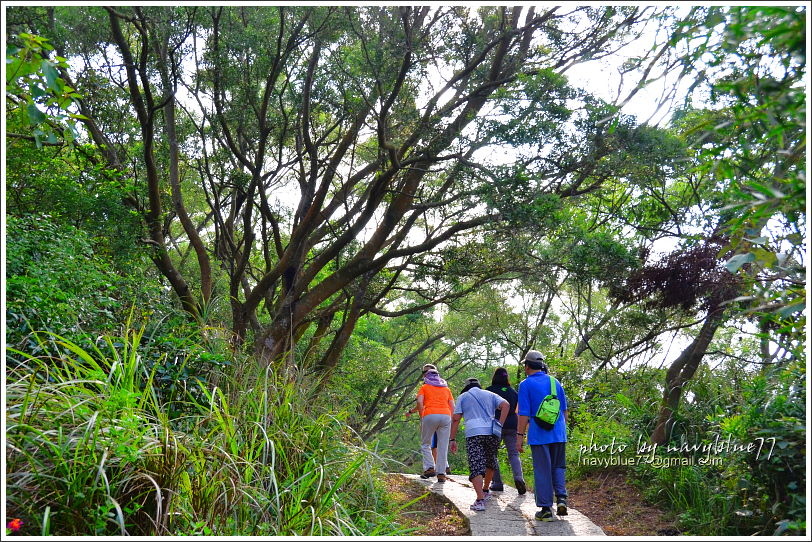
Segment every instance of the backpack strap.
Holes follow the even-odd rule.
[[[485,407],[483,405],[479,399],[480,398],[477,398],[475,394],[471,394],[471,395],[476,401],[486,414],[487,416],[488,414],[488,409]],[[492,419],[496,419],[495,417],[495,413],[489,417]]]
[[[551,394],[553,398],[557,398],[557,389],[556,382],[553,376],[548,374],[550,381],[551,390],[550,394]]]

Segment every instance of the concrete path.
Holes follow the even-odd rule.
[[[467,477],[462,475],[449,475],[446,483],[438,483],[434,477],[426,480],[415,474],[400,474],[408,479],[416,481],[432,491],[448,499],[470,522],[471,536],[496,537],[538,536],[545,537],[576,536],[594,537],[606,535],[602,529],[576,510],[569,508],[568,515],[559,517],[554,514],[554,522],[544,522],[536,520],[534,516],[537,510],[533,494],[530,490],[524,495],[519,495],[515,488],[505,485],[503,492],[493,492],[484,512],[476,512],[469,509],[475,498],[475,492]]]

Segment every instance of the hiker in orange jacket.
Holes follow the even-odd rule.
[[[438,482],[445,482],[448,465],[448,448],[452,414],[455,406],[453,396],[446,381],[441,378],[436,368],[429,368],[425,366],[424,383],[419,390],[417,396],[417,405],[421,418],[421,451],[423,463],[423,471],[420,478],[426,479],[436,476]],[[436,432],[437,438],[437,456],[436,461],[431,452],[431,443],[432,437]]]

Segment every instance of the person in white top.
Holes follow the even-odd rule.
[[[500,409],[500,428],[508,416],[509,403],[497,394],[482,389],[477,378],[469,378],[457,400],[452,419],[450,439],[452,454],[457,452],[456,436],[461,419],[465,418],[465,431],[469,478],[476,493],[476,499],[470,508],[475,511],[485,511],[485,494],[483,489],[489,485],[496,465],[499,437],[493,434],[492,427],[495,410]]]

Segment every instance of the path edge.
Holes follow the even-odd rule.
[[[390,475],[397,476],[411,486],[417,488],[423,491],[428,495],[432,494],[436,497],[452,506],[463,520],[463,523],[467,532],[463,535],[458,536],[472,536],[472,532],[470,522],[470,518],[462,512],[459,508],[450,498],[443,494],[436,492],[415,480],[403,475],[403,473],[395,472],[391,472]]]

